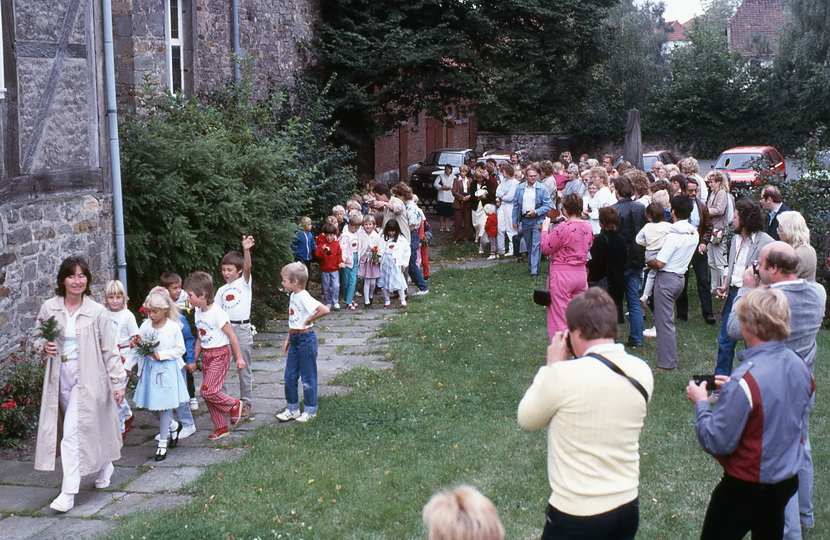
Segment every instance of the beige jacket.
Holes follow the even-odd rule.
[[[80,475],[96,473],[104,462],[119,460],[122,443],[114,391],[124,389],[126,384],[126,373],[121,362],[109,318],[104,307],[93,300],[85,295],[76,322],[76,332],[78,343],[78,417],[80,441]],[[63,415],[59,405],[59,388],[61,360],[58,355],[49,359],[46,364],[34,469],[38,470],[51,471],[55,469],[55,459],[58,453],[63,421]],[[38,315],[39,319],[45,320],[54,315],[61,329],[66,327],[66,317],[63,297],[54,297],[44,303]],[[63,344],[62,336],[56,343],[60,351]]]

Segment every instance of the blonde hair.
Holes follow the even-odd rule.
[[[597,166],[590,168],[591,177],[599,177],[602,185],[604,186],[608,186],[608,174],[604,167]]]
[[[787,243],[794,247],[806,246],[810,245],[810,233],[805,220],[801,213],[792,210],[778,214],[777,218],[779,227],[784,234]]]
[[[306,286],[308,278],[308,269],[303,263],[298,261],[298,262],[289,263],[282,268],[281,275],[290,281],[297,282],[304,288]]]
[[[370,214],[364,214],[362,218],[363,224],[364,224],[368,221],[369,221],[376,224],[376,221],[374,215]]]
[[[364,219],[362,213],[358,210],[352,210],[349,214],[349,225],[353,225],[360,226],[362,225]]]
[[[311,224],[312,222],[311,218],[307,216],[303,216],[299,218],[298,223],[301,224]]]
[[[667,208],[669,205],[669,196],[667,190],[658,190],[651,195],[651,201],[660,204],[663,208]]]
[[[486,215],[491,215],[495,213],[495,206],[492,204],[486,204],[483,209]]]
[[[790,312],[787,299],[782,291],[764,286],[753,289],[739,299],[734,306],[742,328],[758,337],[762,341],[785,340],[790,334]]]
[[[727,176],[722,171],[718,170],[712,170],[706,175],[706,179],[708,180],[717,182],[721,184],[721,189],[729,193],[729,182]]]
[[[342,212],[345,216],[346,211],[344,207],[341,205],[335,205],[332,209],[332,214],[334,214],[338,212]]]
[[[164,287],[158,286],[152,289],[144,301],[144,307],[150,309],[158,309],[165,310],[167,318],[176,324],[181,328],[182,326],[179,313],[179,308],[171,298],[168,291]]]
[[[104,292],[105,298],[111,295],[120,295],[124,300],[124,304],[121,309],[127,309],[126,302],[128,299],[125,286],[120,280],[109,280],[105,285]]]
[[[473,487],[466,485],[460,485],[450,492],[442,492],[435,494],[425,506],[422,513],[422,518],[428,530],[428,540],[503,540],[505,535],[504,529],[499,519],[497,510],[490,500]]]

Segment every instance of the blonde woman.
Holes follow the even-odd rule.
[[[713,231],[707,253],[711,276],[711,288],[713,293],[722,280],[723,274],[727,266],[726,245],[723,240],[729,221],[728,211],[730,194],[729,193],[728,181],[724,173],[716,169],[707,174],[706,181],[710,191],[706,203],[712,223]]]
[[[428,531],[428,540],[503,540],[505,536],[505,531],[499,519],[497,510],[490,500],[473,487],[461,484],[450,492],[443,492],[435,494],[423,509],[422,517]]]
[[[778,215],[778,233],[781,240],[791,245],[794,249],[799,260],[796,272],[798,277],[810,281],[815,281],[816,277],[817,259],[816,251],[810,244],[810,232],[806,224],[804,217],[797,211],[789,210]]]

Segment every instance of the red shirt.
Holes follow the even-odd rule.
[[[498,220],[497,213],[493,213],[487,217],[484,227],[488,237],[494,237],[498,236]]]
[[[322,272],[335,272],[339,270],[339,264],[343,262],[342,253],[339,242],[336,238],[333,242],[325,242],[325,235],[322,243],[318,243],[318,246],[314,253]],[[326,249],[328,247],[328,253]]]

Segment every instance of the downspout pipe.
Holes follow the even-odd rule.
[[[231,0],[232,14],[232,42],[234,58],[232,59],[234,67],[234,82],[238,84],[241,80],[240,66],[239,63],[241,53],[239,43],[239,0]]]
[[[125,243],[124,214],[123,210],[119,136],[118,132],[117,107],[115,82],[113,31],[112,0],[102,0],[103,35],[104,45],[104,67],[110,163],[111,174],[116,248],[116,257],[118,278],[127,288],[127,269]]]

